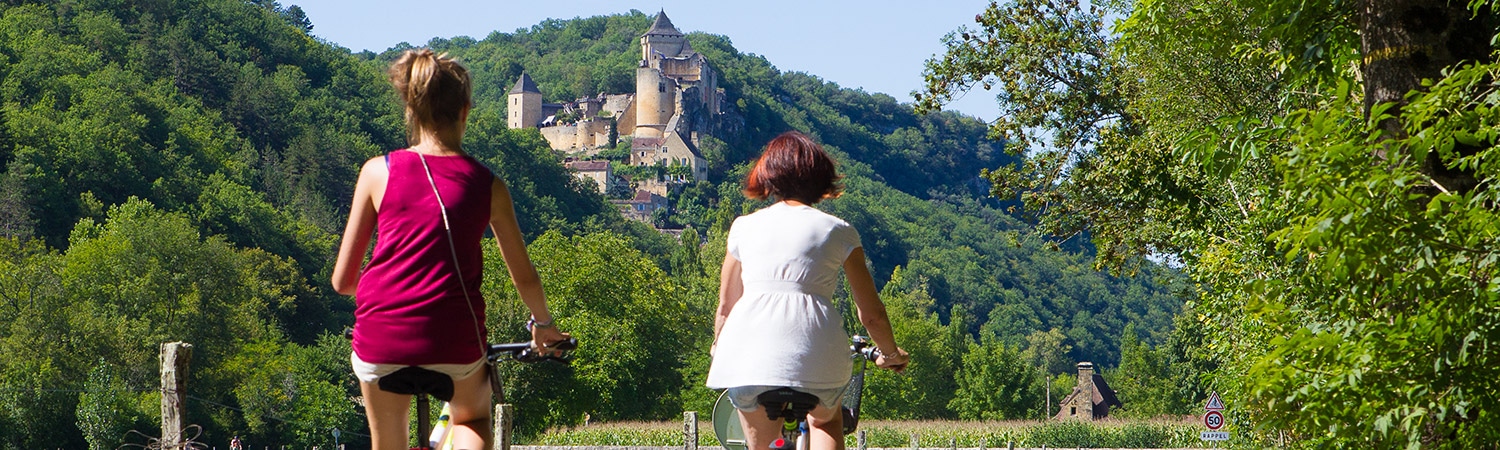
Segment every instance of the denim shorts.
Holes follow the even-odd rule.
[[[391,364],[369,363],[362,360],[352,351],[350,358],[354,374],[361,382],[372,383],[382,377],[409,366],[404,364]],[[419,365],[421,368],[448,375],[455,380],[467,378],[483,367],[486,359],[482,357],[470,364],[433,364]]]
[[[763,393],[781,388],[785,386],[741,386],[728,389],[728,398],[733,406],[740,411],[749,412],[761,408],[756,398]],[[819,389],[813,389],[798,387],[790,387],[794,390],[811,394],[819,398],[819,405],[831,409],[835,409],[841,406],[842,398],[848,385],[835,388]]]

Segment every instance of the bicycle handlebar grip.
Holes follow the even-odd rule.
[[[553,343],[549,348],[554,350],[567,351],[576,350],[579,341],[575,338],[570,337],[564,340]]]
[[[515,354],[526,350],[530,348],[531,344],[530,342],[517,342],[515,343],[511,343],[491,344],[489,347],[489,355],[495,355],[505,353],[510,353]]]

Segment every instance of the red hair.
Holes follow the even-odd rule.
[[[837,198],[843,189],[837,182],[841,177],[837,174],[834,161],[821,147],[805,134],[795,131],[788,131],[771,140],[747,176],[744,193],[750,198],[757,199],[775,198],[781,200],[795,200],[810,205],[827,198]]]

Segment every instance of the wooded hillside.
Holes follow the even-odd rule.
[[[127,431],[156,428],[156,345],[179,340],[194,343],[187,419],[204,427],[203,441],[328,445],[330,428],[345,430],[345,442],[359,442],[365,419],[349,398],[357,394],[341,329],[352,324],[352,299],[334,294],[326,282],[360,162],[405,144],[401,112],[382,74],[393,52],[356,54],[311,37],[300,10],[266,1],[212,0],[91,1],[11,3],[0,15],[0,299],[0,354],[28,356],[0,358],[0,448],[116,448]],[[873,418],[1039,418],[1044,374],[1068,373],[1077,359],[1113,367],[1154,345],[1181,350],[1184,336],[1171,334],[1183,287],[1172,271],[1150,266],[1128,279],[1094,270],[1090,246],[1078,240],[1051,242],[986,198],[979,171],[1013,161],[984,136],[986,124],[951,113],[920,114],[889,96],[841,88],[809,74],[779,72],[765,58],[739,53],[726,37],[694,33],[690,40],[723,75],[724,87],[742,124],[704,147],[713,167],[711,182],[691,186],[674,199],[672,222],[690,226],[681,239],[668,238],[644,224],[625,220],[605,199],[567,172],[536,130],[507,130],[501,97],[523,67],[555,99],[627,90],[634,65],[634,36],[650,22],[646,15],[635,13],[545,23],[514,33],[436,39],[428,44],[461,57],[479,83],[464,148],[507,180],[559,323],[584,343],[571,370],[544,366],[511,367],[506,374],[510,400],[529,415],[517,424],[527,430],[576,423],[587,413],[597,420],[663,419],[687,410],[706,411],[714,394],[702,387],[725,228],[732,218],[764,205],[744,201],[736,184],[765,139],[789,128],[810,132],[840,158],[849,193],[825,206],[858,227],[896,321],[898,337],[916,358],[908,377],[872,376],[866,410]],[[484,288],[495,339],[520,339],[524,317],[497,255],[490,255]],[[1010,398],[959,397],[978,383],[1008,385]],[[975,375],[998,365],[1012,368],[1004,379]]]

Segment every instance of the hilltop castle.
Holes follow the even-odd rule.
[[[703,55],[694,51],[684,35],[676,29],[662,10],[656,17],[651,27],[640,36],[641,58],[636,71],[636,91],[632,94],[601,94],[594,98],[582,98],[570,103],[546,105],[536,84],[523,72],[508,96],[508,124],[510,128],[538,128],[554,150],[590,154],[615,146],[614,135],[632,136],[629,164],[643,166],[662,164],[666,166],[686,165],[695,180],[706,180],[708,164],[698,149],[698,134],[705,131],[721,112],[723,93],[718,86],[718,76]]]

